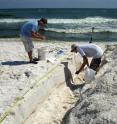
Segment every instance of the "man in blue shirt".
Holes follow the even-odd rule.
[[[43,18],[42,18],[36,22],[27,22],[22,26],[21,30],[21,34],[20,35],[21,39],[23,42],[25,49],[28,54],[29,59],[30,63],[37,64],[36,60],[37,62],[38,59],[37,58],[33,58],[32,55],[32,53],[34,46],[32,42],[32,38],[34,38],[43,39],[41,40],[45,39],[45,37],[38,33],[38,29],[44,29],[44,28],[47,23],[47,19]]]

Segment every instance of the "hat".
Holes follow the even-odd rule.
[[[43,18],[42,18],[38,21],[41,21],[45,24],[47,24],[47,19]]]
[[[76,44],[72,44],[71,47],[71,52],[75,52],[74,51],[77,46]]]

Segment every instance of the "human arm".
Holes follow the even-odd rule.
[[[43,39],[41,40],[45,39],[45,37],[41,35],[37,32],[33,32],[32,30],[31,34],[32,38]]]
[[[83,62],[79,70],[75,72],[75,74],[79,74],[85,66],[85,65],[89,66],[88,58],[85,56],[83,56]]]

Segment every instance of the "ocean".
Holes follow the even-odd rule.
[[[113,41],[117,41],[117,9],[92,9],[68,8],[61,8],[57,9],[51,8],[45,9],[40,9],[36,8],[38,9],[0,9],[0,37],[6,38],[7,37],[19,37],[20,30],[22,25],[27,21],[35,21],[43,17],[48,19],[48,24],[45,30],[47,31],[43,32],[39,32],[46,36],[48,40],[70,41],[91,41],[89,40],[101,42],[102,41],[108,42]]]

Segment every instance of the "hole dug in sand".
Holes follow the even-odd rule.
[[[51,94],[49,94],[49,97],[45,99],[45,100],[42,104],[37,106],[37,107],[31,115],[24,123],[25,124],[59,124],[61,123],[64,116],[67,111],[74,106],[75,103],[80,97],[78,93],[76,97],[75,93],[74,95],[70,88],[66,86],[65,82],[61,84],[53,90]],[[74,82],[76,83],[72,85],[80,85],[81,79],[82,81],[82,77],[81,75],[78,79],[78,76],[76,76]]]
[[[73,107],[74,104],[78,98],[76,99],[71,90],[67,87],[65,86],[67,85],[63,84],[59,86],[55,89],[53,91],[48,98],[44,101],[42,105],[39,105],[29,118],[26,120],[24,124],[60,124],[62,120],[63,117],[67,111],[68,110],[72,107]]]

